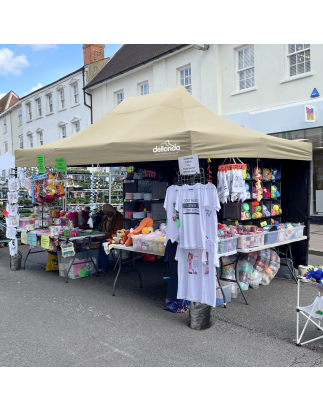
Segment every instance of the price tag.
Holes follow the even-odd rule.
[[[179,167],[179,171],[181,175],[190,175],[199,174],[200,172],[198,155],[190,155],[192,156],[179,157],[178,159]]]
[[[37,246],[37,235],[34,233],[29,233],[31,232],[27,233],[27,244],[33,246]]]
[[[41,175],[41,173],[45,173],[45,168],[44,155],[37,155],[38,171]]]
[[[50,245],[50,237],[46,235],[42,235],[41,238],[41,247],[47,249],[49,249]]]
[[[55,158],[55,162],[56,170],[60,172],[63,171],[67,171],[66,165],[65,163],[65,159],[63,158]]]
[[[21,233],[21,243],[23,244],[27,244],[27,232],[23,231]]]

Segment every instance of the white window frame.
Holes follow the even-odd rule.
[[[6,118],[4,118],[3,121],[3,131],[4,129],[3,133],[6,134],[7,132],[7,125]]]
[[[145,81],[138,84],[138,94],[139,96],[144,95],[150,94],[149,93],[149,82],[147,81]],[[144,89],[147,84],[147,92],[144,92]]]
[[[42,106],[41,97],[40,97],[36,99],[36,116],[37,114],[36,118],[41,118],[42,116]]]
[[[60,127],[60,138],[62,139],[67,137],[67,128],[66,124],[61,126]]]
[[[52,114],[53,112],[53,98],[52,94],[48,94],[47,97],[48,110],[48,114]]]
[[[62,87],[56,91],[58,91],[59,111],[60,110],[65,110],[66,108],[66,100],[65,89],[66,88]],[[63,96],[63,100],[62,98]]]
[[[179,85],[183,85],[186,90],[191,94],[192,94],[192,83],[191,64],[187,64],[189,65],[186,65],[177,69],[178,71],[178,83]],[[185,86],[185,74],[185,70],[189,70],[189,74],[190,82],[188,82]],[[183,82],[182,83],[182,78],[183,80]]]
[[[26,135],[28,136],[29,144],[29,148],[33,148],[34,147],[33,134],[29,133],[31,134]]]
[[[23,135],[19,135],[21,136],[18,136],[19,142],[19,149],[23,149],[24,147]]]
[[[4,143],[4,151],[5,153],[8,152],[8,143],[6,140]]]
[[[115,106],[119,105],[124,99],[124,90],[122,89],[123,90],[119,90],[114,93],[115,95]],[[122,100],[120,97],[122,93]]]
[[[39,135],[38,139],[39,137],[39,145],[42,146],[43,144],[43,132],[41,131],[37,134]]]
[[[287,44],[286,47],[287,64],[286,65],[286,78],[294,79],[295,78],[311,75],[312,74],[311,69],[311,61],[310,48],[311,50],[310,44],[302,44],[304,45],[299,44],[295,44],[295,51],[291,52],[290,53],[290,48],[291,44]],[[296,62],[296,64],[291,64],[291,63],[293,56],[296,56],[296,60],[297,58],[297,54],[299,54],[300,53],[304,53],[304,72],[302,73],[297,73],[298,66],[299,66],[301,62]],[[308,71],[305,71],[305,58],[306,52],[309,52],[309,57],[308,61],[310,66]],[[291,75],[291,66],[295,66],[296,72],[296,74]],[[296,50],[297,46],[302,46],[302,49],[300,49]]]
[[[79,90],[78,83],[74,83],[72,86],[73,94],[73,105],[75,105],[79,104]]]
[[[22,107],[20,107],[17,112],[18,116],[18,126],[22,126],[23,123],[22,118]]]
[[[81,130],[80,126],[80,122],[78,121],[79,122],[75,122],[75,133],[79,132]]]
[[[30,102],[26,104],[26,114],[27,120],[25,121],[32,121],[32,106]]]
[[[243,68],[239,68],[239,52],[240,52],[252,47],[253,49],[253,57],[254,55],[254,44],[250,44],[242,46],[236,49],[236,90],[237,92],[241,92],[246,91],[251,89],[255,89],[255,71],[254,56],[253,59],[253,64],[252,64],[248,66],[244,66]],[[240,75],[242,72],[253,69],[253,76],[246,78],[241,80]],[[251,84],[249,87],[241,88],[240,82],[244,80],[246,85],[246,80],[248,80],[249,79],[254,79],[252,80],[251,80]]]

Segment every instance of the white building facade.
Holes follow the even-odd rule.
[[[236,123],[261,132],[283,138],[294,139],[303,139],[313,144],[312,200],[311,214],[323,213],[323,75],[319,74],[323,71],[323,45],[297,44],[255,45],[251,44],[211,45],[126,45],[121,48],[102,71],[86,85],[86,90],[92,94],[94,122],[111,110],[125,98],[165,90],[182,84],[194,97],[211,110]],[[318,96],[314,89],[322,95]]]

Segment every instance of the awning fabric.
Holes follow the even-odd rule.
[[[89,166],[93,165],[126,164],[155,161],[174,160],[181,156],[196,154],[201,158],[224,158],[235,157],[303,160],[312,161],[312,144],[303,142],[291,141],[263,134],[236,124],[216,114],[199,102],[187,92],[182,85],[172,89],[143,96],[126,98],[123,102],[99,120],[85,129],[64,139],[38,147],[15,150],[16,166],[20,167],[31,166],[37,166],[37,155],[45,155],[45,166],[55,166],[54,157],[63,157],[68,166],[79,165]]]

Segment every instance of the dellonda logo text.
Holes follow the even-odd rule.
[[[165,154],[169,152],[176,152],[180,151],[180,146],[179,146],[175,144],[171,144],[169,140],[168,140],[166,141],[165,141],[161,144],[153,149],[153,152],[156,154]]]

